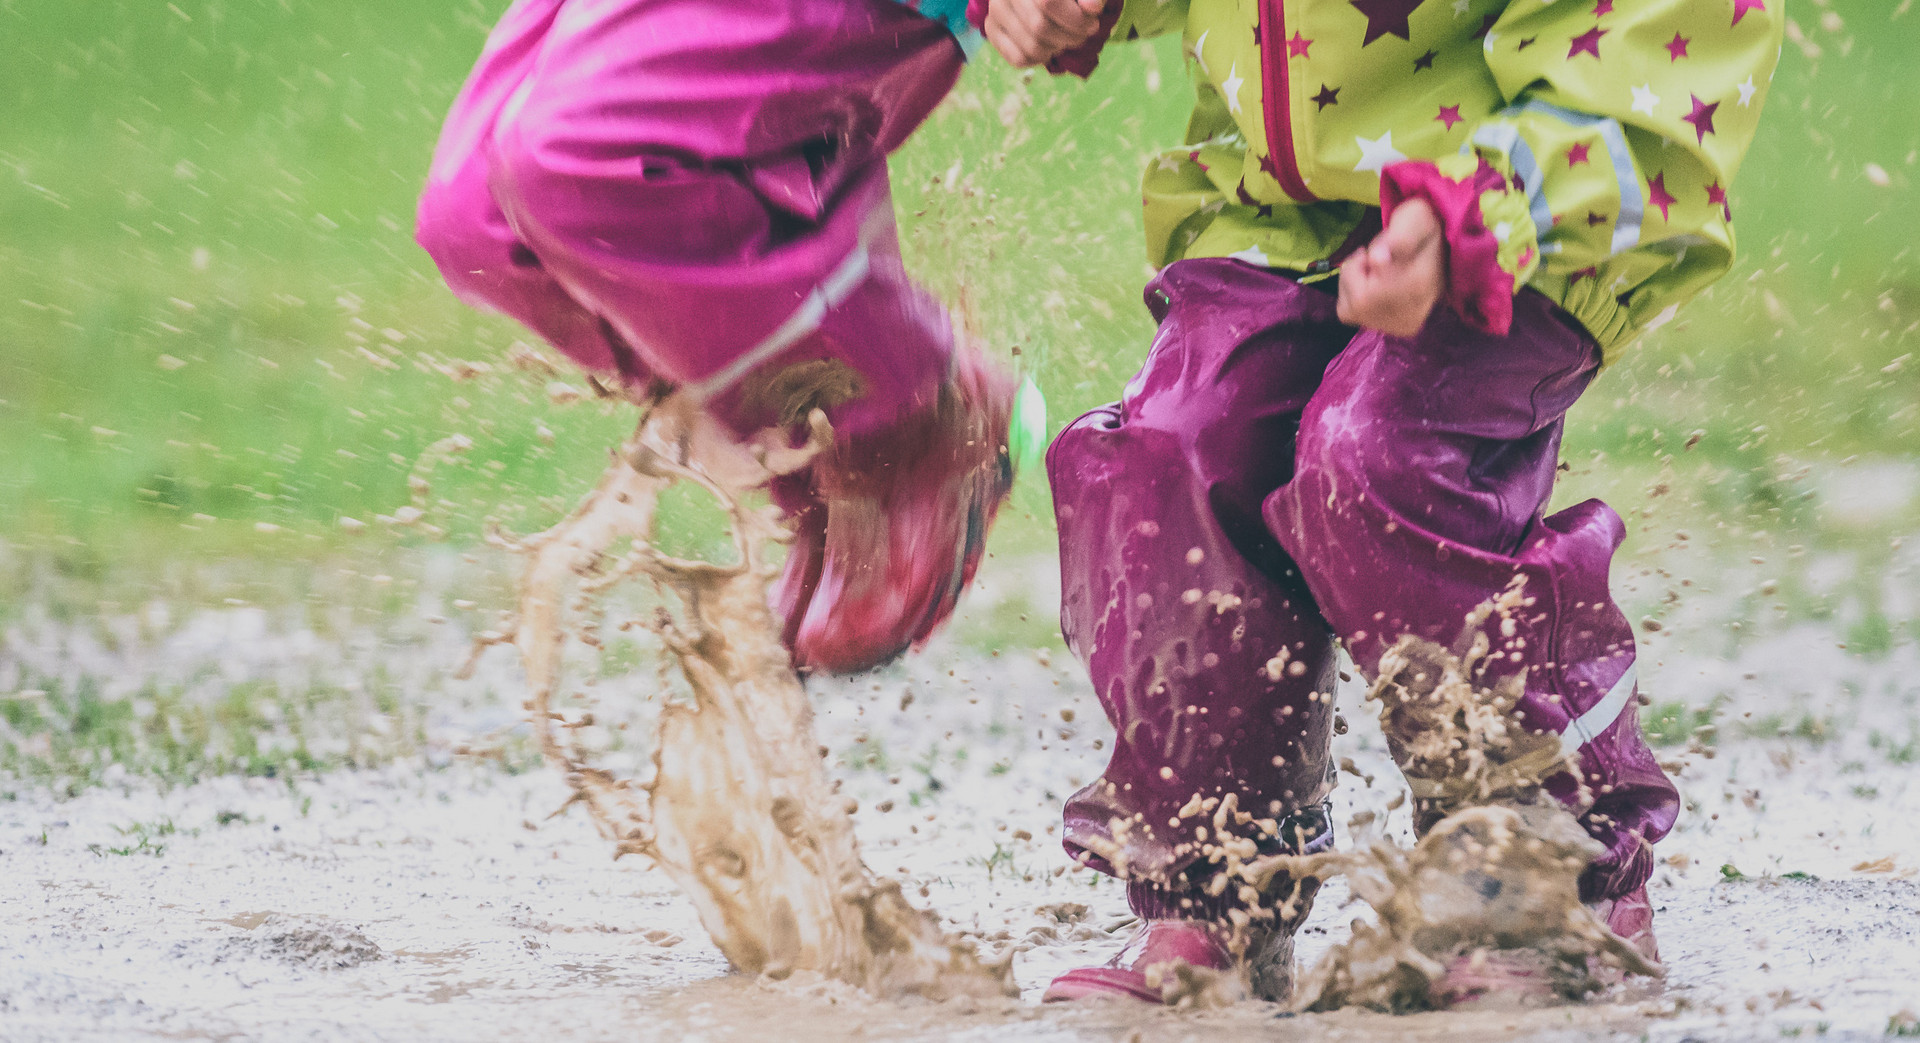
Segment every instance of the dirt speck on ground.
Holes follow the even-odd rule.
[[[345,924],[272,913],[239,936],[225,939],[218,948],[216,960],[241,959],[267,959],[298,967],[322,970],[349,968],[382,958],[381,948],[359,931]]]

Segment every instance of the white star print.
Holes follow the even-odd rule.
[[[1650,84],[1642,87],[1631,88],[1634,100],[1632,107],[1633,111],[1643,112],[1650,116],[1654,115],[1656,107],[1660,104],[1660,99],[1654,93]]]
[[[1645,331],[1650,332],[1658,329],[1668,324],[1677,316],[1678,305],[1671,305],[1652,318],[1645,326]]]
[[[1737,88],[1740,94],[1740,106],[1745,107],[1749,106],[1757,90],[1751,74],[1744,83],[1740,84]]]
[[[1237,62],[1230,67],[1229,76],[1222,81],[1220,85],[1226,96],[1226,102],[1230,113],[1237,113],[1241,110],[1240,91],[1245,81],[1237,75]]]
[[[1510,239],[1513,229],[1511,222],[1502,221],[1497,224],[1493,230],[1493,234],[1497,241],[1504,243]]]
[[[1259,266],[1265,267],[1270,265],[1268,257],[1260,247],[1256,245],[1235,253],[1228,255],[1229,259],[1235,259]]]
[[[1452,6],[1456,20],[1465,17],[1469,12],[1472,0],[1454,0]]]
[[[1177,173],[1181,168],[1181,160],[1178,156],[1167,154],[1159,157],[1156,161],[1158,171]]]
[[[1393,146],[1392,132],[1388,131],[1380,139],[1372,140],[1357,136],[1355,140],[1362,153],[1362,159],[1354,166],[1356,171],[1366,171],[1379,172],[1389,165],[1403,161],[1408,158]]]
[[[1484,39],[1484,49],[1489,52],[1493,50],[1500,34],[1489,32]]]
[[[1209,29],[1201,32],[1196,39],[1192,53],[1203,72],[1209,72],[1204,56],[1204,47],[1207,36],[1211,30]]]

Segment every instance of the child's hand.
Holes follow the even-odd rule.
[[[1409,199],[1395,209],[1387,226],[1367,247],[1353,254],[1340,268],[1337,314],[1342,322],[1399,337],[1412,337],[1420,331],[1444,290],[1446,279],[1445,242],[1441,225],[1430,204],[1422,199]]]
[[[983,32],[987,38],[1011,65],[1022,68],[1038,66],[1090,39],[1097,29],[1106,0],[991,0]]]

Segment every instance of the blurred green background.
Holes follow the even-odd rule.
[[[411,212],[440,120],[505,0],[83,0],[0,0],[0,435],[0,596],[13,605],[48,582],[107,587],[115,602],[192,587],[208,597],[286,598],[292,563],[375,560],[427,540],[472,546],[488,518],[521,532],[546,524],[587,487],[631,419],[624,409],[569,397],[585,385],[509,322],[456,303],[410,238]],[[1674,512],[1797,534],[1806,542],[1862,540],[1860,528],[1819,509],[1821,467],[1920,458],[1920,365],[1911,360],[1920,307],[1913,242],[1920,117],[1911,102],[1920,25],[1909,0],[1802,1],[1759,141],[1734,194],[1743,255],[1732,275],[1603,378],[1572,418],[1567,495],[1605,492],[1627,509],[1664,482]],[[1146,274],[1135,197],[1144,156],[1178,137],[1190,99],[1177,46],[1117,48],[1090,83],[1018,74],[984,58],[894,168],[911,261],[1002,352],[1017,348],[1051,398],[1055,426],[1115,394],[1142,357],[1151,325],[1137,297]],[[1029,475],[995,544],[999,554],[1046,550],[1052,537],[1043,489]],[[382,524],[413,500],[408,477],[429,478],[418,525]],[[458,435],[472,448],[421,462],[431,445]],[[704,539],[697,512],[683,518],[684,538]]]

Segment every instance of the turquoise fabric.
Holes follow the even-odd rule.
[[[970,24],[967,18],[968,0],[898,0],[923,15],[945,25],[958,41],[968,59],[973,56],[984,41],[979,31]]]

